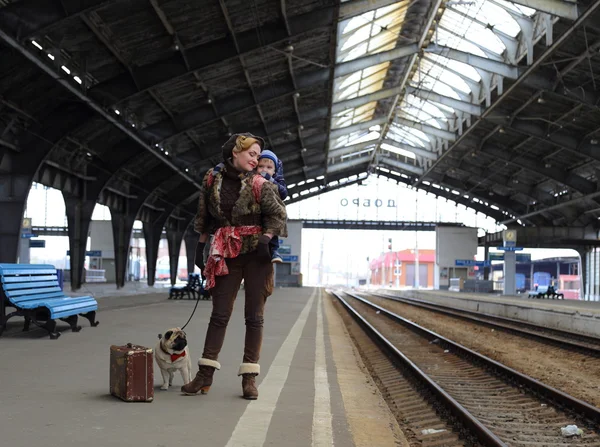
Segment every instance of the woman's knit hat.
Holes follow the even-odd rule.
[[[254,135],[250,133],[241,133],[237,134],[233,134],[222,147],[223,160],[227,160],[232,158],[233,149],[237,146],[241,148],[246,149],[254,143],[258,143],[262,152],[266,145],[264,140],[260,137]]]

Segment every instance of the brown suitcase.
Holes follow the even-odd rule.
[[[110,393],[115,396],[127,402],[152,402],[154,397],[153,360],[153,349],[129,343],[126,346],[120,346],[112,345],[110,348]]]

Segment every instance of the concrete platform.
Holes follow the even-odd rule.
[[[600,302],[573,300],[556,300],[527,298],[527,296],[508,296],[432,290],[401,290],[379,289],[380,292],[412,297],[467,310],[516,319],[536,324],[600,337]]]
[[[63,335],[57,340],[51,340],[39,329],[21,333],[22,320],[12,321],[0,342],[0,403],[0,445],[13,447],[46,446],[134,447],[199,446],[384,446],[407,445],[384,401],[368,376],[328,296],[321,289],[279,289],[267,300],[264,339],[261,361],[262,374],[258,378],[260,398],[252,403],[241,398],[241,380],[236,375],[242,356],[244,332],[243,313],[243,289],[238,297],[221,356],[222,370],[215,372],[215,382],[207,396],[180,395],[181,378],[176,375],[173,389],[160,391],[160,374],[155,364],[155,400],[151,403],[125,403],[109,395],[109,348],[111,344],[135,343],[154,348],[158,334],[173,326],[181,326],[187,321],[196,301],[167,301],[167,290],[140,295],[98,297],[100,326],[91,329],[84,320],[81,333],[71,333],[62,325]],[[186,329],[193,360],[200,356],[212,302],[200,301],[194,318]]]

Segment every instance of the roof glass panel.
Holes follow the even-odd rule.
[[[337,63],[350,61],[368,55],[390,50],[396,47],[409,3],[408,0],[367,12],[347,20],[340,24],[341,33],[338,37],[338,45],[336,59]],[[334,102],[350,99],[365,95],[381,90],[390,65],[388,61],[334,80]],[[344,119],[339,120],[340,116],[332,117],[332,128],[358,123],[372,119],[376,108],[376,103],[369,103],[367,108],[362,108],[350,114],[349,111],[344,111]]]
[[[354,132],[350,134],[338,137],[335,141],[332,148],[336,149],[339,148],[368,141],[377,140],[381,134],[377,131],[361,131],[359,132]]]
[[[382,143],[381,148],[390,152],[407,157],[407,158],[416,159],[416,155],[412,152],[386,143]]]
[[[416,158],[406,145],[431,150],[437,146],[441,133],[434,130],[454,131],[467,114],[448,105],[453,103],[432,95],[428,97],[428,92],[469,103],[479,104],[484,98],[482,80],[483,70],[447,57],[448,53],[437,54],[427,51],[419,56],[408,84],[410,88],[398,102],[395,112],[397,118],[391,123],[380,147],[397,155]],[[503,0],[461,0],[444,3],[442,15],[432,25],[431,45],[444,46],[484,58],[500,61],[514,60],[514,54],[507,55],[505,43],[509,39],[520,40],[521,18],[529,20],[537,11]],[[400,33],[404,24],[406,12],[415,0],[407,0],[340,22],[336,63],[344,62],[404,45]],[[386,62],[334,80],[334,103],[382,90],[391,64]],[[379,102],[373,101],[356,108],[349,108],[332,116],[332,130],[373,119]],[[329,148],[338,148],[380,138],[379,127],[341,136],[332,141]],[[370,147],[342,156],[346,158],[371,151]],[[423,125],[423,130],[416,129],[417,123]],[[410,121],[404,126],[400,118]],[[515,47],[509,46],[511,51],[515,52]],[[433,100],[446,102],[442,104]]]

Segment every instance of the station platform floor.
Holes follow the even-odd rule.
[[[410,297],[450,306],[457,308],[520,320],[546,326],[600,337],[600,302],[568,299],[560,300],[527,298],[527,295],[515,295],[483,294],[447,291],[448,290],[377,289],[378,292]]]
[[[180,393],[181,377],[176,374],[173,387],[166,391],[160,391],[161,378],[158,368],[154,363],[155,399],[150,403],[125,403],[109,394],[109,349],[111,345],[131,343],[154,347],[158,341],[157,334],[186,322],[196,303],[191,300],[167,300],[168,292],[159,288],[113,293],[114,285],[94,285],[80,294],[97,292],[99,327],[91,328],[84,319],[82,332],[72,333],[62,326],[62,337],[51,341],[39,327],[25,333],[21,332],[22,320],[13,318],[0,341],[0,446],[22,447],[35,445],[108,447],[125,446],[181,447],[190,446],[400,446],[408,444],[361,360],[328,294],[321,288],[276,289],[266,304],[264,339],[261,358],[261,374],[257,378],[260,396],[256,402],[241,399],[241,378],[236,376],[242,356],[245,327],[243,317],[243,289],[239,293],[220,358],[222,369],[215,372],[214,383],[208,395],[185,396]],[[194,366],[201,352],[211,308],[211,301],[199,301],[195,316],[186,329]]]

